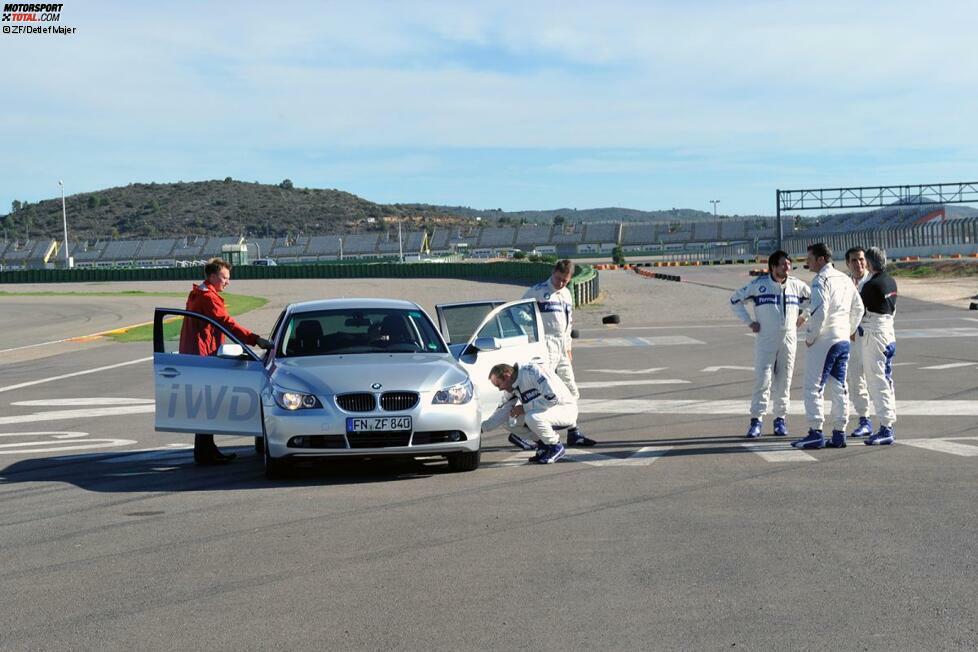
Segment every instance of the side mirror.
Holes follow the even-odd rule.
[[[220,346],[217,352],[217,357],[229,359],[240,359],[244,354],[244,349],[240,344],[234,343],[227,343]]]
[[[494,351],[499,350],[501,346],[497,338],[489,337],[478,337],[473,343],[474,348],[479,351]]]

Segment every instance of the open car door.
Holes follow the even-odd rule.
[[[263,436],[263,423],[261,396],[267,377],[263,362],[258,356],[219,324],[205,316],[185,310],[157,308],[154,317],[154,354],[153,358],[155,393],[155,430],[164,431]],[[224,343],[214,357],[179,353],[179,340],[183,320],[202,320],[224,332]]]
[[[466,368],[475,386],[484,417],[491,413],[498,405],[502,397],[501,392],[492,385],[488,378],[491,368],[499,363],[522,364],[532,361],[545,362],[548,356],[544,340],[542,319],[534,299],[522,299],[506,303],[499,301],[469,302],[436,306],[441,330],[454,357]]]

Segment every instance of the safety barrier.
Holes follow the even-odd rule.
[[[271,279],[389,278],[453,278],[479,280],[544,280],[552,273],[552,265],[544,263],[514,262],[494,263],[415,263],[307,264],[271,266],[236,266],[233,271],[234,280]],[[0,272],[0,284],[102,282],[110,281],[148,282],[170,280],[196,281],[201,279],[201,267],[180,267],[182,268],[122,269],[90,268],[65,270],[61,269],[17,270]],[[598,274],[590,265],[579,265],[571,282],[572,290],[577,306],[593,301],[599,294]]]
[[[654,272],[636,267],[633,270],[638,274],[644,277],[677,282],[681,282],[681,276],[677,275]]]

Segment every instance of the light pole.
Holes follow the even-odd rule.
[[[720,226],[719,221],[717,215],[717,204],[720,203],[720,200],[709,200],[713,207],[714,219],[717,225],[717,239],[719,240],[721,235],[720,232]]]
[[[63,220],[64,246],[65,269],[70,269],[70,264],[68,242],[65,198],[63,180],[59,180],[59,185],[61,189]]]
[[[339,260],[342,261],[343,259],[343,239],[341,236],[339,239],[338,237],[339,243]]]

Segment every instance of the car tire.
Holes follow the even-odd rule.
[[[455,453],[446,456],[450,470],[457,472],[461,472],[474,471],[479,467],[481,458],[481,451]]]
[[[271,457],[268,447],[263,445],[263,455],[265,475],[267,479],[279,479],[286,476],[289,470],[290,465],[288,461],[278,458]]]
[[[254,445],[255,451],[259,456],[264,454],[264,437],[255,437]]]
[[[616,314],[612,314],[606,316],[602,318],[602,324],[620,324],[620,316]]]

